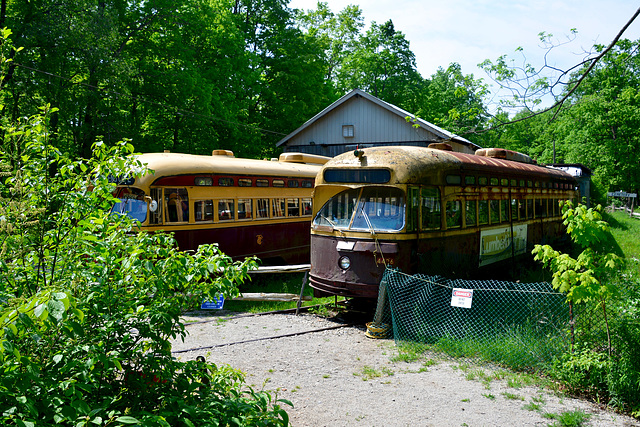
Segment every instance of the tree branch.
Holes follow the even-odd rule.
[[[574,85],[567,92],[562,98],[549,107],[539,111],[533,112],[528,116],[500,123],[477,132],[474,130],[467,133],[482,133],[499,128],[506,125],[520,122],[534,117],[543,114],[556,108],[557,109],[550,121],[554,120],[564,104],[578,88],[599,61],[609,52],[613,49],[624,33],[640,14],[640,8],[638,8],[634,14],[622,28],[610,43],[599,55],[594,58],[585,60],[573,67],[567,71],[562,73],[565,74],[589,62],[591,62],[589,66],[580,76]],[[558,80],[556,84],[560,81]]]

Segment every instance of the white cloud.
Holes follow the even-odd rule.
[[[486,59],[495,60],[501,55],[512,55],[517,47],[523,47],[528,60],[535,66],[543,63],[544,50],[539,48],[538,32],[552,33],[557,41],[564,41],[572,28],[578,28],[578,39],[568,46],[554,51],[549,59],[557,66],[567,67],[580,61],[582,52],[590,49],[594,43],[608,44],[637,9],[638,5],[630,0],[612,0],[606,3],[593,0],[537,0],[508,0],[450,0],[446,2],[439,0],[368,0],[359,2],[367,25],[372,21],[382,23],[389,19],[393,20],[396,30],[402,31],[410,42],[412,51],[416,54],[418,69],[424,77],[429,77],[440,67],[446,68],[452,61],[460,63],[464,74],[474,74],[477,79],[486,75],[475,66]],[[358,2],[346,0],[326,0],[333,12],[338,12],[346,6]],[[312,9],[316,8],[316,0],[291,0],[290,7]],[[635,40],[640,38],[640,17],[623,37]]]

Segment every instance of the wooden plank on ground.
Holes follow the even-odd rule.
[[[300,298],[300,296],[296,294],[284,293],[243,293],[241,296],[230,299],[236,301],[298,301]],[[313,296],[302,296],[302,300],[307,301],[311,301]]]
[[[286,273],[305,272],[310,270],[310,264],[301,264],[299,265],[295,265],[273,266],[261,266],[256,270],[250,270],[249,272],[250,274],[269,273]]]

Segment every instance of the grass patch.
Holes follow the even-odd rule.
[[[404,362],[409,363],[421,360],[425,357],[425,352],[429,349],[428,345],[419,343],[411,342],[403,342],[398,344],[397,348],[398,354],[390,359],[393,362]],[[438,362],[433,361],[433,365]]]
[[[613,212],[615,213],[605,214],[605,218],[611,227],[611,233],[622,253],[621,255],[629,260],[634,259],[640,259],[640,239],[637,238],[640,234],[640,220],[633,218],[622,212]]]
[[[503,392],[502,394],[505,399],[508,400],[519,400],[524,401],[524,397],[521,396],[517,394],[507,392]]]
[[[361,372],[356,372],[352,375],[361,377],[363,381],[367,381],[376,378],[382,377],[383,375],[388,376],[393,376],[394,372],[390,369],[384,366],[381,370],[379,370],[367,365],[362,367]]]
[[[541,385],[545,382],[542,379],[533,375],[525,373],[512,373],[507,376],[507,387],[514,388],[518,389],[524,387],[536,385]]]
[[[507,330],[498,331],[494,334],[485,331],[485,337],[470,336],[466,337],[443,337],[431,346],[433,350],[443,352],[453,357],[460,357],[477,358],[499,364],[518,371],[539,370],[543,369],[547,366],[562,353],[565,346],[561,336],[552,336],[536,333],[534,325],[520,325]]]
[[[584,426],[589,419],[590,415],[579,409],[571,411],[566,411],[559,414],[547,413],[543,414],[544,418],[553,419],[556,421],[551,426],[564,427],[579,427]]]
[[[529,402],[523,406],[524,409],[530,411],[540,411],[543,405],[540,403],[533,402]]]

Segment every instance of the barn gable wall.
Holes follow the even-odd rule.
[[[334,106],[330,106],[303,126],[278,143],[285,152],[303,152],[328,156],[332,157],[358,147],[362,148],[372,146],[387,145],[409,145],[426,146],[431,143],[443,141],[442,130],[433,126],[433,132],[423,126],[415,127],[405,119],[404,113],[395,107],[386,104],[368,94],[360,95],[361,91],[356,92]],[[472,153],[476,150],[467,144],[453,140],[446,140],[452,146],[454,151]],[[343,136],[343,126],[353,126],[353,137],[348,137]],[[366,98],[365,96],[375,99],[378,103]]]

